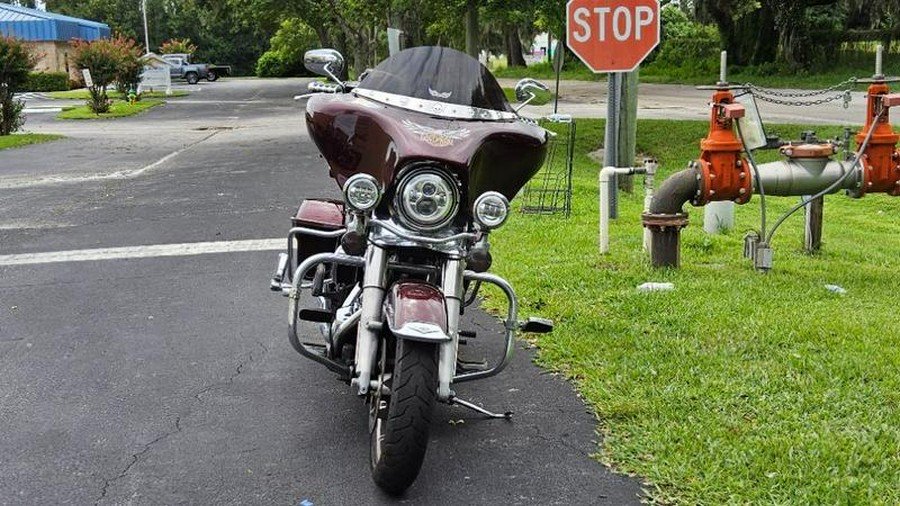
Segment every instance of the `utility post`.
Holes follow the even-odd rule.
[[[634,167],[636,155],[637,109],[638,99],[638,82],[639,68],[633,71],[621,74],[619,96],[618,129],[617,154],[616,167]],[[622,175],[618,180],[618,189],[632,194],[634,187],[634,175]]]
[[[660,0],[568,0],[566,5],[567,25],[567,45],[594,73],[608,73],[609,84],[607,124],[604,146],[605,150],[604,166],[625,168],[634,166],[636,127],[637,95],[637,67],[660,42]],[[617,212],[617,197],[612,190],[609,201],[609,216],[615,219]]]
[[[149,54],[151,52],[149,40],[149,36],[147,16],[146,0],[141,0],[141,6],[143,19],[143,23],[145,39],[145,54]]]

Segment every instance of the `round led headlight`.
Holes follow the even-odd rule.
[[[478,224],[487,229],[494,229],[499,227],[504,224],[508,217],[510,207],[508,199],[503,195],[498,192],[491,191],[483,194],[476,199],[473,208],[473,216]]]
[[[375,208],[378,204],[382,195],[381,189],[377,181],[373,176],[366,174],[357,174],[350,177],[346,182],[343,189],[344,197],[345,201],[350,208],[356,211],[363,212],[367,212]]]
[[[456,214],[458,206],[458,189],[450,178],[436,171],[427,170],[411,172],[401,183],[397,198],[397,205],[401,219],[407,225],[415,229],[435,229],[440,228],[448,224]]]

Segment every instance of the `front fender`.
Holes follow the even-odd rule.
[[[383,314],[389,329],[397,338],[427,342],[444,342],[452,340],[448,333],[446,302],[442,293],[437,287],[429,283],[417,282],[399,282],[394,284],[386,296],[383,307]]]

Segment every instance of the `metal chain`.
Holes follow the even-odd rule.
[[[851,90],[858,80],[855,76],[847,80],[825,89],[801,92],[787,92],[759,87],[749,83],[744,84],[749,93],[760,100],[778,105],[803,107],[820,105],[843,99],[843,108],[848,108],[852,99]],[[835,92],[839,92],[829,96],[815,99],[811,98]]]

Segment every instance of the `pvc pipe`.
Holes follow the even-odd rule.
[[[600,184],[600,196],[599,200],[600,214],[600,253],[605,254],[609,252],[610,195],[615,189],[615,176],[619,174],[628,175],[645,172],[641,169],[628,168],[604,167],[600,172],[599,180]]]
[[[730,230],[734,227],[735,215],[735,203],[732,201],[719,201],[715,202],[711,202],[704,207],[704,231],[710,235],[717,235],[726,230]]]

